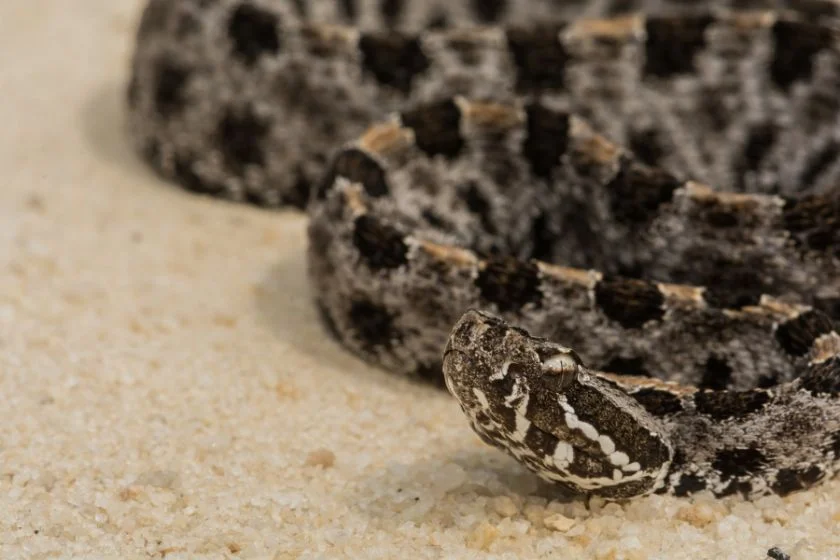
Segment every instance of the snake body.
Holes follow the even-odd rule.
[[[151,0],[141,22],[129,91],[130,125],[138,149],[161,173],[193,191],[269,206],[307,206],[309,214],[309,271],[317,304],[330,332],[354,353],[389,370],[445,383],[483,440],[504,450],[542,477],[574,491],[618,500],[654,492],[684,495],[707,489],[717,496],[788,494],[832,477],[840,466],[840,338],[833,323],[840,311],[837,244],[840,228],[840,51],[834,2],[668,4],[664,2],[404,2],[237,0]]]

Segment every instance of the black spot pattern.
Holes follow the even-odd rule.
[[[505,10],[507,4],[506,0],[471,0],[472,8],[478,19],[481,23],[488,24],[497,22]]]
[[[802,376],[802,387],[814,394],[836,396],[840,393],[840,357],[834,356],[827,360],[810,366],[806,374]]]
[[[779,131],[776,126],[770,123],[766,123],[750,128],[749,135],[745,143],[742,157],[743,165],[743,169],[747,171],[756,171],[768,153],[773,146]]]
[[[228,23],[228,34],[232,42],[234,54],[248,65],[253,65],[262,54],[276,54],[280,48],[280,37],[278,33],[278,21],[275,15],[246,2],[238,6],[233,12]]]
[[[529,162],[532,173],[540,178],[547,179],[551,177],[551,172],[560,162],[560,157],[566,152],[568,145],[569,119],[568,114],[551,110],[539,104],[529,104],[526,108],[527,125],[525,137],[522,148],[523,156]]]
[[[694,59],[696,53],[706,46],[706,30],[713,20],[708,16],[680,18],[659,17],[649,18],[646,23],[646,57],[643,71],[646,75],[658,77],[669,77],[675,74],[693,72],[695,68]]]
[[[471,181],[458,187],[459,196],[463,199],[469,210],[478,217],[484,231],[489,234],[493,234],[497,232],[496,226],[493,220],[492,211],[490,203],[481,191],[477,183]]]
[[[281,204],[288,205],[301,209],[305,209],[309,201],[309,198],[313,190],[311,184],[302,172],[298,172],[293,188],[282,195]]]
[[[449,158],[453,158],[459,154],[465,143],[460,131],[461,112],[453,100],[445,100],[440,102],[426,105],[402,114],[401,119],[404,125],[414,130],[416,143],[419,149],[430,156],[443,155]]]
[[[834,327],[830,318],[820,311],[809,310],[779,325],[775,334],[777,341],[788,354],[795,356],[805,355],[810,349],[816,339],[825,334],[832,332]]]
[[[387,184],[384,170],[376,161],[363,151],[353,148],[349,148],[339,153],[334,159],[332,166],[319,187],[317,195],[319,199],[323,198],[334,183],[337,177],[343,177],[352,182],[361,184],[370,197],[381,197],[387,195],[390,189]]]
[[[557,239],[556,235],[552,230],[550,226],[551,223],[547,212],[542,211],[534,218],[531,237],[533,243],[530,255],[533,259],[544,261],[552,261],[554,252],[554,244]]]
[[[535,92],[545,90],[558,90],[563,88],[565,83],[565,66],[569,57],[559,39],[559,35],[562,30],[562,26],[547,26],[525,30],[512,29],[507,32],[508,45],[513,58],[517,73],[517,89],[524,92]]]
[[[349,311],[349,321],[354,327],[360,343],[365,351],[372,352],[378,347],[390,348],[400,337],[394,326],[394,318],[387,309],[376,303],[366,300],[359,300],[353,302]]]
[[[702,297],[710,307],[720,309],[734,309],[759,304],[762,294],[766,291],[763,282],[759,273],[760,267],[741,262],[732,262],[725,258],[711,258],[707,260],[706,270],[712,271],[712,278],[703,278],[701,283],[707,284]]]
[[[698,411],[716,420],[723,420],[729,418],[739,418],[760,410],[770,400],[766,392],[757,390],[739,392],[729,391],[701,391],[695,394],[694,400]]]
[[[496,304],[501,312],[516,310],[530,303],[539,304],[542,296],[539,290],[539,280],[537,266],[530,262],[523,262],[511,257],[489,258],[475,282],[483,298],[488,301]]]
[[[680,182],[673,176],[662,170],[641,165],[631,160],[624,159],[617,174],[607,185],[605,189],[610,194],[611,209],[617,221],[634,223],[643,222],[652,218],[661,205],[668,202],[672,199],[674,190],[680,186]]]
[[[662,147],[656,131],[652,129],[648,130],[631,131],[627,142],[627,146],[642,163],[652,166],[656,165],[665,154],[665,150]]]
[[[761,452],[754,448],[738,448],[734,449],[723,449],[717,453],[711,467],[720,472],[722,480],[748,475],[758,474],[767,462],[766,458]]]
[[[359,41],[359,48],[362,54],[364,69],[372,75],[380,84],[392,87],[401,92],[406,94],[410,91],[413,80],[419,74],[428,69],[430,62],[421,49],[419,41],[415,38],[393,32],[381,34],[364,34]]]
[[[692,474],[683,474],[680,479],[678,484],[674,486],[674,494],[679,497],[684,497],[696,492],[702,491],[706,489],[706,484],[703,478],[697,476]]]
[[[184,89],[191,73],[187,69],[167,60],[162,60],[159,65],[157,71],[154,99],[155,110],[162,118],[166,119],[180,112],[184,107],[185,102],[184,95]]]
[[[774,57],[771,62],[770,71],[771,77],[778,87],[786,90],[794,81],[807,79],[812,75],[814,57],[819,52],[829,47],[832,41],[831,29],[804,22],[780,20],[773,27],[772,32],[775,44]]]
[[[230,110],[223,118],[217,129],[217,142],[225,163],[229,169],[241,174],[247,165],[262,165],[264,161],[264,155],[261,148],[264,138],[268,131],[267,125],[254,114],[252,110],[248,109],[241,111]]]
[[[826,474],[818,467],[812,466],[801,469],[781,469],[777,474],[776,481],[771,485],[774,491],[783,496],[795,491],[801,490],[811,486],[823,478]]]
[[[353,243],[358,250],[363,261],[373,270],[394,269],[407,263],[407,247],[400,232],[392,226],[384,223],[375,217],[366,214],[356,218],[353,236]]]
[[[630,394],[638,402],[651,414],[657,417],[662,417],[682,412],[683,408],[681,403],[679,397],[670,392],[652,388],[645,388]]]
[[[818,251],[823,251],[834,248],[834,255],[839,254],[840,240],[840,198],[837,194],[821,193],[787,200],[783,212],[783,218],[785,226],[791,233],[793,238],[801,247]]]
[[[725,359],[714,356],[710,356],[707,360],[699,387],[703,389],[722,390],[726,389],[731,381],[733,371]]]
[[[595,293],[596,303],[607,317],[617,322],[625,328],[637,328],[649,321],[661,319],[664,315],[664,297],[655,284],[640,280],[623,278],[605,278],[595,286]]]

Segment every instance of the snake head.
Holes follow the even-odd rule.
[[[455,396],[477,434],[487,443],[505,451],[543,478],[582,494],[596,494],[614,500],[646,494],[662,486],[673,456],[673,449],[657,420],[649,414],[632,398],[611,382],[599,377],[589,370],[572,350],[542,338],[530,336],[527,332],[487,313],[471,310],[463,315],[453,328],[444,352],[443,370],[447,388]]]

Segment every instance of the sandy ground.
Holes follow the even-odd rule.
[[[443,558],[764,559],[769,548],[776,545],[796,559],[840,558],[840,480],[786,499],[768,498],[757,503],[652,497],[625,505],[552,501],[550,490],[511,460],[477,441],[454,401],[441,391],[396,378],[363,364],[326,338],[310,303],[304,267],[305,219],[300,213],[257,210],[188,195],[158,180],[134,155],[123,134],[123,91],[139,1],[64,0],[0,3],[0,268],[0,553],[0,558]]]

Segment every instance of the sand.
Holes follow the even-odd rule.
[[[0,3],[0,169],[0,483],[0,558],[304,558],[438,558],[763,559],[774,545],[797,559],[840,558],[840,480],[785,499],[767,498],[752,504],[737,500],[645,498],[624,505],[553,500],[551,490],[510,459],[478,441],[454,401],[445,392],[391,376],[356,359],[326,337],[311,304],[305,271],[305,217],[298,213],[260,210],[185,194],[155,177],[134,154],[123,131],[123,88],[141,1],[63,0]]]

